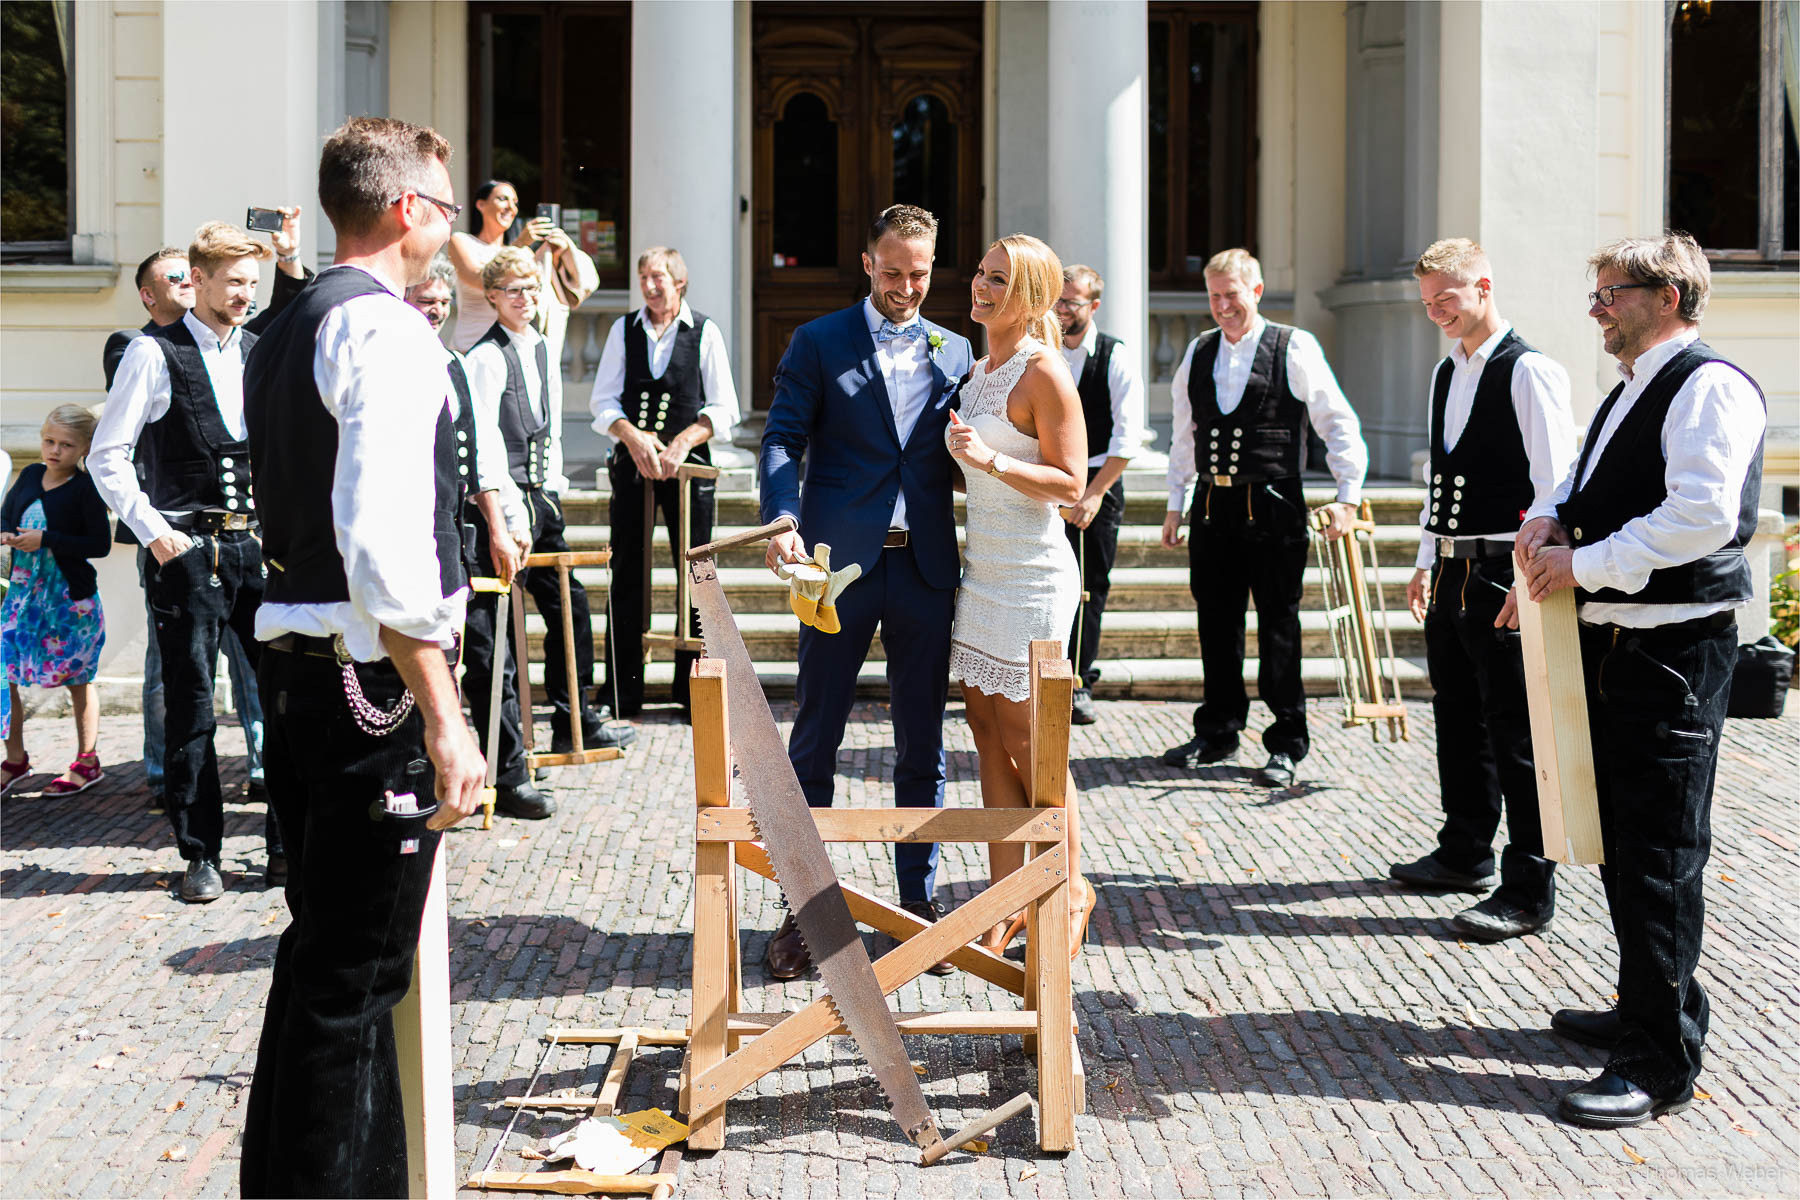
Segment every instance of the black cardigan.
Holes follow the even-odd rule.
[[[46,467],[41,462],[24,468],[0,505],[0,531],[17,534],[22,516],[33,501],[42,499],[46,523],[42,547],[50,551],[68,583],[72,599],[85,599],[97,591],[97,570],[86,560],[105,557],[110,551],[112,533],[108,511],[89,474],[80,470],[61,486],[47,491],[42,487]]]

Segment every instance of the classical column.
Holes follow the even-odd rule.
[[[1102,326],[1146,357],[1147,297],[1147,9],[1144,0],[1059,0],[1048,5],[1048,63],[1052,64],[1048,101],[1048,240],[1065,263],[1087,263],[1106,279]]]
[[[647,246],[668,245],[681,251],[692,280],[687,295],[690,305],[715,319],[730,346],[734,324],[733,241],[735,227],[734,144],[734,21],[731,0],[657,1],[633,5],[630,194],[628,264]]]

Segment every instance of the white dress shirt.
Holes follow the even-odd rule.
[[[476,462],[476,490],[497,492],[500,506],[507,529],[529,533],[529,523],[520,491],[511,476],[503,435],[498,424],[498,391],[488,392],[476,387],[470,378],[470,388],[477,445]],[[460,399],[454,387],[448,387],[445,400],[453,421],[460,416]],[[467,378],[467,363],[464,356],[452,349],[450,356],[461,363]]]
[[[1104,452],[1090,445],[1089,468],[1103,467],[1110,456],[1128,460],[1141,452],[1144,442],[1146,405],[1144,387],[1130,349],[1122,344],[1116,347],[1108,362],[1107,380],[1112,410],[1111,438]],[[1094,352],[1099,330],[1091,320],[1080,345],[1072,349],[1062,344],[1062,354],[1073,379],[1078,385],[1089,358]]]
[[[535,418],[549,417],[551,442],[547,454],[545,488],[559,495],[568,489],[570,480],[564,475],[560,433],[562,410],[562,380],[560,363],[552,357],[548,363],[549,396],[546,400],[537,368],[537,345],[545,339],[534,327],[528,325],[520,332],[505,330],[519,356],[528,405]],[[503,351],[495,342],[482,342],[466,353],[465,359],[472,389],[486,403],[492,403],[496,422],[499,400],[507,382],[507,362]]]
[[[1757,391],[1739,371],[1720,363],[1707,363],[1687,378],[1671,402],[1661,433],[1668,497],[1647,515],[1633,519],[1603,541],[1576,549],[1570,563],[1578,585],[1590,591],[1612,587],[1630,594],[1646,586],[1652,571],[1693,561],[1723,547],[1735,535],[1743,486],[1766,429],[1766,411]],[[1619,372],[1627,382],[1604,427],[1589,434],[1594,446],[1583,483],[1626,415],[1664,365],[1699,336],[1691,328],[1639,356],[1633,370],[1619,363]],[[1579,605],[1578,615],[1583,622],[1645,628],[1703,617],[1748,603],[1728,600],[1705,603],[1643,604],[1590,601]],[[1531,509],[1526,519],[1555,515],[1555,507],[1567,499],[1576,482],[1572,468],[1547,502]]]
[[[1317,340],[1307,331],[1295,329],[1289,339],[1286,368],[1290,393],[1305,404],[1311,423],[1327,446],[1327,464],[1337,485],[1337,501],[1356,505],[1367,470],[1368,454],[1361,436],[1360,421],[1343,394]],[[1194,438],[1196,426],[1188,396],[1189,373],[1198,338],[1191,340],[1172,379],[1173,428],[1168,467],[1168,511],[1188,512],[1195,477]],[[1220,331],[1213,375],[1220,412],[1232,413],[1241,402],[1258,346],[1268,323],[1258,315],[1244,337],[1235,345]]]
[[[711,422],[713,439],[729,439],[740,418],[739,401],[732,378],[727,347],[717,324],[708,318],[701,330],[699,369],[705,401],[699,414]],[[601,357],[589,404],[595,431],[611,437],[610,428],[616,420],[629,418],[622,404],[626,370],[625,334],[628,318],[621,318],[612,324]],[[648,342],[648,364],[652,377],[660,379],[667,370],[680,326],[693,327],[696,318],[684,300],[677,314],[659,336],[651,325],[647,308],[639,309],[638,322],[643,328]]]
[[[1533,350],[1519,356],[1513,363],[1509,393],[1528,459],[1534,506],[1545,502],[1573,464],[1576,448],[1568,374],[1557,362]],[[1457,445],[1470,418],[1480,378],[1492,354],[1513,326],[1506,322],[1470,356],[1459,339],[1451,348],[1452,374],[1445,406],[1442,450],[1449,451]],[[1423,532],[1415,566],[1427,570],[1435,562],[1437,536]],[[1465,535],[1469,538],[1513,542],[1516,529]],[[1429,440],[1436,371],[1427,392],[1427,436]],[[1421,506],[1420,524],[1423,531],[1429,519],[1429,501]]]
[[[463,625],[467,588],[443,598],[434,529],[436,424],[445,406],[447,352],[420,312],[404,302],[399,285],[371,274],[385,291],[353,298],[332,310],[317,332],[312,375],[322,403],[338,423],[338,446],[331,500],[337,547],[343,558],[350,599],[342,602],[277,605],[265,602],[256,613],[256,637],[266,642],[288,632],[317,637],[343,636],[351,657],[363,662],[387,657],[379,639],[382,627],[448,648]],[[362,268],[337,266],[328,270],[358,270]]]
[[[933,381],[929,343],[926,335],[875,342],[877,364],[882,373],[900,444],[904,446],[930,399]],[[909,529],[904,491],[900,488],[889,524],[890,528]],[[868,329],[873,337],[886,320],[866,297],[863,304]],[[914,320],[899,327],[910,330],[922,320],[915,316]]]
[[[133,462],[134,449],[146,425],[164,417],[171,408],[171,380],[161,338],[146,336],[133,339],[121,360],[88,455],[88,469],[101,496],[145,546],[173,531],[170,521],[156,509],[140,485]],[[222,340],[190,311],[181,320],[198,346],[223,424],[234,439],[244,439],[242,332],[234,326]]]

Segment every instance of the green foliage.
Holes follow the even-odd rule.
[[[1772,632],[1776,638],[1789,647],[1800,647],[1800,522],[1787,529],[1784,539],[1787,556],[1787,569],[1775,576],[1771,586],[1771,610]]]
[[[69,236],[68,81],[51,2],[47,0],[9,0],[0,6],[0,163],[0,241],[61,241]]]

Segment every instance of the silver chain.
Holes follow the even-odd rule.
[[[393,733],[411,712],[416,704],[411,691],[406,689],[392,709],[383,711],[369,701],[363,691],[352,660],[340,634],[334,639],[343,677],[345,695],[354,720],[362,731],[372,736],[380,737]]]

